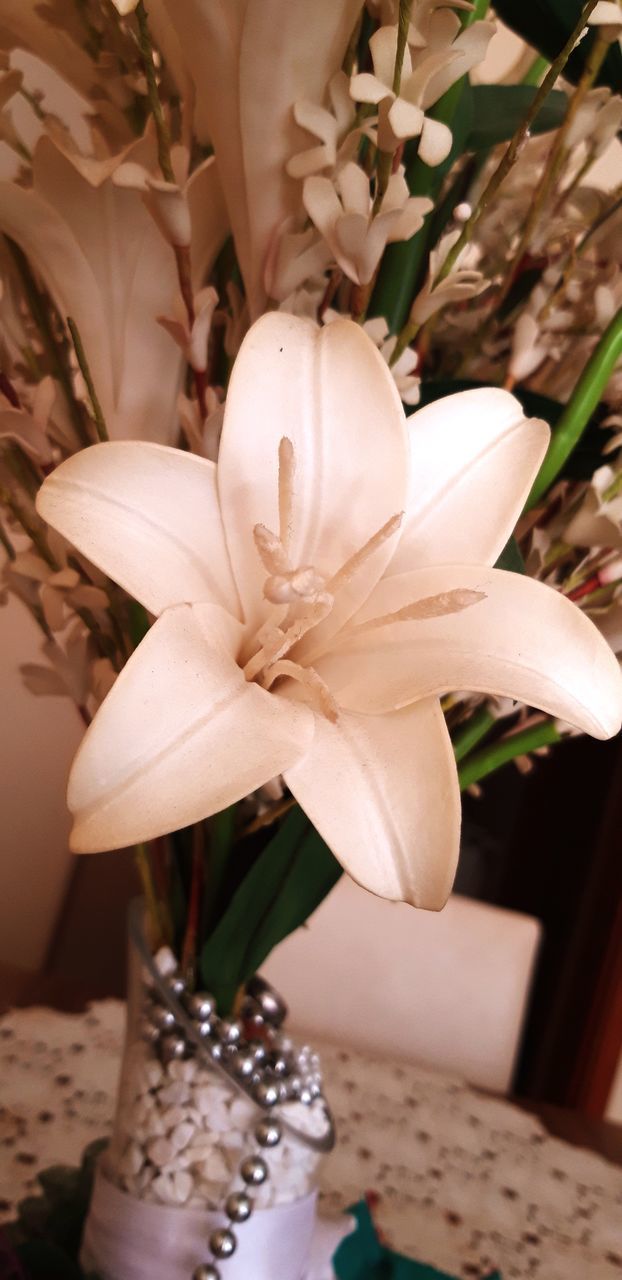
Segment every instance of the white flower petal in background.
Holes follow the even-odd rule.
[[[434,698],[385,716],[368,716],[342,712],[337,725],[318,719],[311,748],[285,775],[285,781],[330,848],[354,880],[373,893],[429,909],[441,909],[450,892],[458,859],[460,827],[460,796],[452,747],[439,702]]]
[[[339,70],[361,6],[361,0],[221,0],[166,0],[171,28],[176,32],[196,93],[196,125],[200,138],[212,141],[217,158],[241,271],[244,279],[251,317],[256,317],[265,305],[264,273],[270,242],[285,219],[300,212],[299,184],[285,172],[288,159],[308,145],[308,135],[296,123],[292,109],[298,101],[320,102],[332,76]]]

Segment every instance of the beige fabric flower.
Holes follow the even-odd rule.
[[[563,596],[531,578],[490,568],[506,541],[541,463],[550,436],[545,423],[525,420],[517,400],[499,388],[466,392],[422,409],[407,423],[387,366],[360,326],[343,319],[326,326],[272,312],[254,324],[241,347],[229,387],[218,464],[176,450],[135,442],[99,445],[73,456],[44,482],[38,511],[158,618],[127,664],[93,722],[73,765],[67,798],[75,819],[72,844],[76,852],[119,847],[195,822],[235,802],[279,774],[351,876],[377,894],[439,909],[451,888],[458,851],[460,806],[456,767],[438,696],[455,689],[517,697],[602,738],[617,733],[622,715],[622,679],[616,659],[592,623]]]

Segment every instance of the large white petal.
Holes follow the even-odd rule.
[[[71,456],[46,479],[38,494],[37,506],[41,516],[57,529],[89,559],[156,615],[172,604],[200,601],[219,603],[233,615],[241,614],[226,547],[217,496],[215,463],[191,454],[144,442],[117,442],[97,445]]]
[[[545,422],[525,418],[519,402],[509,392],[496,388],[483,388],[462,392],[440,399],[417,411],[408,421],[411,454],[410,483],[406,518],[389,573],[402,573],[427,565],[453,562],[494,563],[513,530],[546,451],[550,432]]]
[[[308,137],[296,123],[292,109],[298,100],[321,101],[331,76],[340,69],[362,0],[229,0],[166,0],[171,24],[175,29],[195,86],[198,132],[214,146],[252,318],[265,307],[264,271],[271,239],[285,218],[299,215],[300,187],[286,172],[286,162],[308,144]]]
[[[0,229],[17,241],[42,277],[63,317],[70,315],[77,323],[111,438],[147,438],[171,443],[177,430],[176,402],[182,374],[182,355],[157,322],[159,314],[170,314],[179,290],[174,257],[137,192],[113,185],[112,173],[120,162],[153,163],[154,148],[151,139],[140,140],[117,157],[100,162],[69,156],[49,136],[40,138],[34,155],[34,190],[27,191],[11,183],[0,183]]]
[[[453,752],[438,699],[429,699],[403,710],[377,717],[342,712],[336,725],[318,716],[313,743],[306,755],[284,774],[288,786],[347,872],[365,888],[382,897],[409,902],[416,906],[436,910],[443,906],[451,889],[459,850],[460,798]]]
[[[124,846],[194,823],[235,802],[290,766],[311,743],[315,717],[306,705],[289,702],[246,681],[235,659],[243,627],[217,606],[197,605],[169,609],[155,624],[122,671],[87,732],[75,760],[69,781],[68,803],[75,820],[71,847],[77,852],[90,852]]]
[[[265,576],[253,540],[253,527],[260,522],[278,533],[278,450],[281,437],[288,437],[293,445],[296,465],[290,551],[294,565],[312,564],[329,576],[404,506],[408,465],[408,448],[403,411],[393,379],[379,352],[360,326],[342,318],[321,329],[311,321],[276,312],[262,316],[247,335],[236,360],[227,397],[218,468],[220,502],[232,566],[248,622],[264,617],[263,584]],[[364,600],[388,563],[392,544],[388,541],[375,552],[339,597],[334,619],[346,617]]]
[[[382,617],[414,601],[463,588],[485,593],[486,598],[459,612],[407,622],[390,623],[345,639],[316,666],[343,707],[376,713],[403,706],[419,699],[459,689],[513,697],[551,714],[601,739],[617,734],[622,717],[622,676],[615,656],[592,622],[572,603],[551,588],[525,576],[484,567],[452,565],[429,568],[382,581],[354,620],[357,624],[375,617]]]

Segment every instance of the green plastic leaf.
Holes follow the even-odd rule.
[[[537,0],[536,4],[528,0],[495,0],[495,11],[500,19],[550,62],[558,55],[578,22],[585,0]],[[610,49],[598,78],[598,83],[607,85],[616,93],[622,93],[622,51],[615,41]],[[591,34],[582,40],[569,59],[564,72],[564,77],[574,83],[578,82],[595,34]]]
[[[203,982],[216,998],[220,1013],[229,1012],[239,988],[259,967],[275,946],[304,922],[331,890],[341,874],[341,867],[303,813],[297,807],[290,814],[253,864],[204,947],[199,961]]]
[[[500,143],[509,141],[525,118],[537,91],[536,87],[524,84],[508,85],[486,85],[472,86],[473,123],[466,142],[465,150],[475,152],[488,149]],[[555,90],[549,94],[531,127],[531,133],[542,133],[559,127],[564,119],[568,100],[565,93]]]
[[[511,572],[524,574],[526,571],[525,563],[516,539],[511,536],[502,551],[494,567]]]

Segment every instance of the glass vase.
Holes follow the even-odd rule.
[[[186,991],[172,952],[164,947],[153,958],[146,945],[140,911],[134,907],[130,919],[129,976],[126,1031],[112,1139],[100,1162],[82,1244],[81,1265],[104,1280],[212,1280],[321,1280],[332,1275],[329,1254],[349,1228],[346,1219],[329,1232],[316,1230],[317,1176],[323,1152],[333,1144],[332,1122],[321,1092],[319,1061],[308,1047],[296,1052],[281,1028],[284,1009],[277,994],[257,978],[236,1022],[219,1019],[209,994]]]

